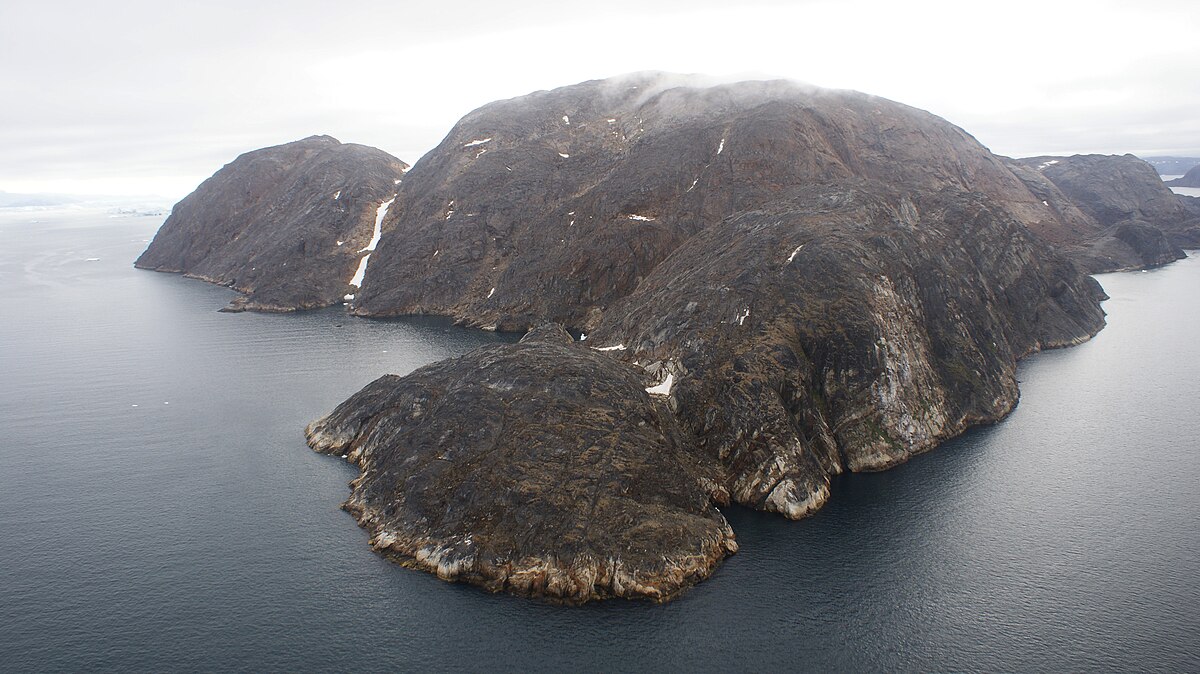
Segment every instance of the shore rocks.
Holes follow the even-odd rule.
[[[316,136],[243,154],[212,176],[175,207],[135,266],[144,269],[178,273],[235,289],[245,295],[233,301],[228,310],[286,311],[317,308],[342,302],[345,295],[356,291],[350,283],[372,243],[376,219],[393,196],[407,165],[378,149],[340,142],[328,136]]]

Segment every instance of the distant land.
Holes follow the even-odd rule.
[[[1185,174],[1191,169],[1200,165],[1200,157],[1183,157],[1162,156],[1158,157],[1143,157],[1142,159],[1155,168],[1160,175],[1167,176],[1180,176]]]

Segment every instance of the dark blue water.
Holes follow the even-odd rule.
[[[231,293],[202,283],[130,267],[162,218],[113,219],[86,213],[0,214],[0,670],[527,670],[531,669],[636,670],[1186,670],[1200,670],[1200,262],[1195,257],[1153,272],[1104,276],[1110,326],[1088,345],[1033,357],[1021,367],[1023,401],[1005,423],[976,431],[889,473],[844,477],[824,511],[801,523],[734,508],[728,513],[742,547],[712,578],[668,606],[617,602],[562,609],[448,584],[380,560],[350,516],[337,509],[356,471],[339,460],[311,453],[302,441],[303,426],[382,373],[403,372],[497,338],[431,321],[365,322],[333,310],[290,316],[216,313]]]

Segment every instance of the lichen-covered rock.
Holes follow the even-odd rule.
[[[385,376],[367,386],[306,430],[309,444],[317,451],[344,456],[362,471],[345,506],[370,533],[373,547],[401,564],[427,570],[446,580],[470,582],[489,589],[573,604],[610,596],[665,601],[705,577],[737,547],[731,529],[714,504],[728,501],[719,468],[695,453],[664,404],[647,392],[647,373],[576,343],[562,328],[546,326],[527,334],[519,344],[484,347],[468,355],[422,368],[405,377]]]
[[[322,307],[341,302],[344,295],[355,292],[350,284],[363,257],[369,254],[377,219],[392,198],[407,165],[382,151],[361,145],[344,144],[328,136],[316,136],[243,154],[217,172],[175,207],[135,266],[158,271],[177,272],[235,289],[244,294],[229,305],[231,310],[287,311]]]
[[[1034,157],[1015,160],[1056,186],[1067,199],[1094,220],[1097,224],[1095,236],[1078,238],[1068,243],[1082,244],[1080,257],[1094,272],[1160,265],[1185,257],[1180,247],[1197,247],[1200,243],[1197,236],[1199,221],[1164,184],[1152,166],[1133,155],[1076,155],[1069,157]],[[1155,235],[1149,228],[1161,230],[1162,236]]]
[[[947,188],[935,193],[904,193],[872,180],[803,188],[765,208],[740,214],[700,232],[661,263],[636,291],[609,310],[589,339],[599,344],[623,344],[622,358],[675,373],[671,407],[702,449],[727,471],[729,491],[736,502],[796,518],[818,509],[829,495],[829,477],[844,471],[880,470],[895,465],[974,424],[1000,420],[1017,403],[1016,360],[1039,349],[1080,343],[1103,327],[1099,287],[1073,264],[1053,254],[1004,209],[979,194]]]
[[[386,218],[379,252],[353,305],[357,314],[375,316],[424,313],[452,316],[469,325],[520,331],[543,319],[586,331],[597,326],[604,311],[637,288],[661,261],[695,234],[729,216],[769,204],[808,184],[861,178],[923,191],[950,188],[984,193],[1026,226],[1051,231],[1078,225],[1063,218],[1082,217],[1077,211],[1065,215],[1043,204],[1002,162],[963,130],[927,112],[857,92],[823,90],[787,82],[746,82],[707,87],[652,73],[580,84],[489,104],[463,117],[440,145],[416,163],[400,187],[396,209]]]

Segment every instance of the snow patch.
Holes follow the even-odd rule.
[[[562,116],[563,123],[569,125],[570,121],[569,116],[565,115]]]
[[[1050,166],[1054,165],[1059,163],[1059,160],[1051,160],[1041,164],[1037,168],[1037,170],[1042,171]]]
[[[355,298],[355,294],[354,294],[349,293],[344,295],[343,299],[349,301],[349,300],[353,300]]]
[[[612,351],[625,350],[626,346],[622,343],[614,346],[602,347],[591,347],[595,350],[600,351]]]
[[[656,218],[634,214],[629,214],[627,219],[638,221],[652,221]]]
[[[336,241],[336,245],[340,247],[340,246],[344,245],[345,242],[341,240],[337,240],[339,241]]]
[[[673,374],[668,373],[664,381],[657,385],[645,389],[647,393],[654,395],[669,395],[673,384]]]
[[[748,307],[737,317],[736,321],[738,325],[743,325],[745,320],[749,317],[750,313],[750,308]]]
[[[579,341],[586,341],[587,337],[587,334],[581,332],[580,335]]]
[[[787,263],[791,263],[804,246],[804,244],[801,244],[793,250],[787,260]]]
[[[718,155],[722,153],[726,140],[725,138],[722,138],[719,144],[719,146],[717,152]]]
[[[564,158],[569,158],[570,156],[569,154],[563,153],[559,152],[561,153],[558,153],[560,157]]]
[[[93,257],[91,258],[86,258],[86,261],[90,261],[88,262],[94,261],[98,261],[101,259],[97,257]]]
[[[698,177],[693,180],[693,181],[691,185],[687,188],[686,192],[690,192],[691,191],[695,188],[698,183],[699,178]]]
[[[444,220],[449,220],[455,211],[454,209],[455,201],[451,199],[447,206],[447,212]]]
[[[353,277],[350,281],[349,284],[357,288],[361,287],[370,256],[369,253],[361,259],[358,267]]]
[[[487,296],[488,300],[489,299],[493,296],[495,291],[495,287],[492,287],[489,292]]]
[[[338,190],[333,197],[335,201],[340,199],[341,190]]]
[[[381,237],[381,228],[382,222],[392,204],[397,196],[393,195],[391,199],[381,203],[377,209],[377,213],[372,238],[366,247],[365,247],[358,252],[366,252],[375,250]]]
[[[491,141],[493,137],[488,137],[488,138],[473,140],[463,145],[464,148],[468,148],[473,147],[487,143]]]
[[[395,179],[394,181],[394,185],[398,185],[403,181],[400,179]]]

